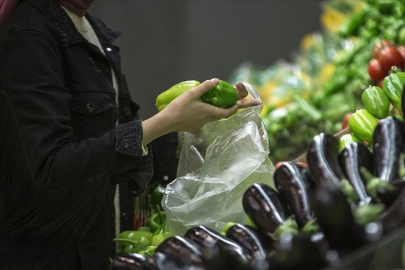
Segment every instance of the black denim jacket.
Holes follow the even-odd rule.
[[[88,233],[84,236],[66,237],[51,236],[47,243],[61,241],[55,246],[49,247],[48,255],[38,256],[39,265],[58,252],[65,245],[76,247],[83,269],[106,269],[108,248],[111,248],[112,212],[114,185],[120,183],[129,192],[121,195],[127,199],[142,192],[152,177],[153,169],[151,147],[147,156],[142,156],[142,130],[141,121],[137,113],[139,106],[131,100],[125,77],[121,70],[119,48],[112,43],[119,33],[109,29],[99,20],[87,14],[87,18],[95,30],[104,49],[105,55],[80,35],[63,9],[53,0],[23,0],[0,29],[0,88],[6,93],[15,113],[26,154],[29,170],[36,187],[46,192],[64,189],[70,190],[72,196],[83,196],[78,185],[84,185],[82,191],[106,193],[101,205],[101,209],[96,209],[91,227],[86,229]],[[119,85],[119,106],[115,103],[116,95],[109,78],[111,65],[115,72]],[[130,224],[132,216],[130,212],[122,221]],[[33,239],[31,244],[20,242],[32,250],[32,243],[39,241]],[[79,230],[85,224],[74,224]]]

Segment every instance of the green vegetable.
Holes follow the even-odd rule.
[[[238,223],[232,222],[227,222],[223,227],[221,230],[221,234],[225,236],[226,236],[226,233],[229,228],[237,224]]]
[[[118,243],[116,253],[120,255],[125,254],[127,254],[140,251],[151,244],[151,240],[150,240],[145,237],[141,237],[135,241],[130,239],[124,238],[114,238],[113,241]]]
[[[221,80],[219,80],[218,84],[211,90],[207,92],[206,92],[201,96],[201,100],[206,103],[213,105],[217,107],[226,108],[231,107],[237,103],[238,99],[238,95],[235,88],[232,85],[225,81]]]
[[[341,138],[340,136],[339,143],[339,153],[343,150],[346,145],[352,142],[360,142],[362,141],[353,134],[351,133],[349,134],[344,134]]]
[[[162,186],[158,186],[151,192],[150,197],[150,202],[152,207],[155,207],[157,205],[161,206],[162,200],[164,196],[165,188],[162,187]]]
[[[163,232],[165,233],[158,234],[154,236],[153,237],[151,240],[151,245],[156,246],[160,245],[163,241],[172,236],[173,236],[173,234],[169,232]]]
[[[405,73],[403,72],[394,72],[384,78],[383,83],[383,90],[386,95],[387,95],[390,101],[395,108],[402,112],[401,101],[402,90],[405,83]]]
[[[127,230],[129,231],[124,231],[120,233],[117,237],[117,238],[124,239],[128,239],[134,241],[138,241],[141,237],[145,237],[145,238],[150,240],[153,236],[153,233],[149,232],[151,231],[137,230]]]
[[[373,133],[378,123],[378,122],[374,116],[369,113],[366,109],[361,109],[359,110],[358,110],[350,116],[349,121],[349,128],[354,135],[358,138],[363,141],[372,142]]]
[[[158,95],[156,99],[155,105],[157,109],[159,112],[165,108],[168,104],[180,95],[189,90],[193,88],[194,88],[200,84],[201,83],[195,80],[190,80],[188,81],[184,81],[177,84],[173,86],[167,90]]]
[[[389,108],[390,102],[389,98],[387,96],[381,88],[377,86],[369,86],[363,93],[361,98],[364,105],[368,112],[374,116],[379,119],[385,118],[387,116]]]

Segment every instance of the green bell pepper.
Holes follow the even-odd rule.
[[[158,186],[151,192],[150,197],[150,202],[152,207],[156,207],[156,205],[157,205],[161,206],[164,195],[165,190],[166,189],[161,186]]]
[[[384,78],[382,86],[384,87],[382,88],[384,92],[388,97],[393,106],[399,110],[401,112],[402,112],[401,101],[401,99],[403,87],[405,83],[405,73],[403,72],[394,72]]]
[[[225,81],[221,80],[219,80],[218,84],[212,89],[207,92],[206,92],[201,96],[201,100],[206,103],[213,105],[217,107],[226,108],[233,107],[231,106],[235,105],[238,100],[238,94],[236,90],[232,85]]]
[[[150,240],[153,236],[153,233],[149,232],[151,231],[139,230],[127,230],[129,231],[124,231],[120,233],[117,237],[117,238],[124,239],[128,239],[134,241],[138,241],[141,237],[145,237],[145,238]]]
[[[195,80],[190,80],[188,81],[184,81],[177,84],[171,87],[167,90],[158,95],[156,99],[155,106],[159,112],[165,108],[168,104],[180,95],[189,90],[196,87],[197,86],[201,83]]]
[[[378,122],[376,118],[365,109],[359,109],[354,113],[350,116],[348,125],[351,132],[358,138],[363,141],[370,142],[372,142],[372,139],[375,128],[377,126]]]
[[[172,236],[173,236],[173,234],[169,232],[163,232],[165,233],[158,234],[152,237],[151,241],[151,245],[156,246],[160,245],[163,241]]]
[[[368,112],[374,116],[379,119],[385,118],[387,116],[389,108],[390,102],[389,98],[387,96],[381,88],[377,86],[369,86],[363,93],[361,97],[363,103]]]
[[[348,134],[344,134],[344,135],[340,137],[339,142],[339,153],[342,152],[342,151],[346,145],[352,142],[360,142],[362,141],[353,134],[351,133]]]

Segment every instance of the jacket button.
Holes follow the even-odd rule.
[[[130,107],[126,106],[128,107],[124,107],[123,111],[124,110],[125,117],[126,116],[130,116],[131,114],[131,112]]]
[[[110,47],[108,47],[105,49],[109,52],[113,51],[112,50]]]
[[[126,148],[130,147],[129,146],[128,140],[125,140],[124,143],[124,147]]]
[[[90,112],[94,111],[95,107],[94,103],[90,102],[86,104],[86,109]]]

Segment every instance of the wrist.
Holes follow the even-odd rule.
[[[169,122],[168,121],[164,119],[164,114],[160,113],[158,113],[153,116],[143,121],[142,120],[143,137],[142,144],[145,145],[149,144],[152,141],[157,138],[167,134],[173,131],[175,131],[170,128]]]

